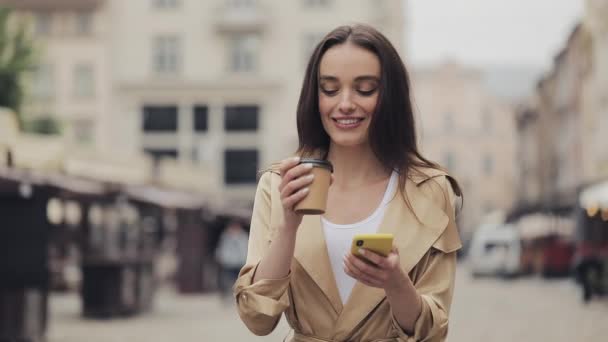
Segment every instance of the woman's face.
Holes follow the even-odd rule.
[[[319,107],[322,123],[333,144],[350,147],[368,143],[368,131],[371,119],[377,104],[379,91],[381,66],[379,59],[374,53],[350,43],[337,45],[327,50],[321,60],[319,70]]]

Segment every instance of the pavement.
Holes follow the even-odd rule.
[[[546,280],[536,277],[527,277],[510,280],[487,278],[478,279],[470,277],[466,265],[459,265],[455,295],[451,315],[450,329],[448,341],[453,342],[483,341],[488,342],[538,341],[565,342],[608,342],[608,299],[599,299],[587,304],[582,303],[579,289],[571,279]],[[121,342],[144,341],[148,342],[255,341],[282,341],[290,330],[283,319],[274,332],[265,338],[252,335],[240,320],[233,304],[223,302],[216,294],[182,296],[169,289],[163,289],[157,294],[153,312],[133,318],[106,320],[89,320],[80,318],[80,303],[77,294],[57,294],[52,296],[50,302],[50,326],[47,334],[48,342]]]

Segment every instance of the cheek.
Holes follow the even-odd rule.
[[[378,102],[378,95],[363,99],[361,102],[361,106],[366,113],[370,115],[374,113]]]
[[[324,120],[326,116],[330,114],[332,109],[334,106],[333,102],[332,102],[331,98],[321,95],[319,97],[319,109],[320,113],[323,117]]]

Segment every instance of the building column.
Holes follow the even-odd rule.
[[[191,104],[183,102],[177,104],[178,108],[178,132],[177,130],[178,139],[177,143],[178,157],[178,161],[191,161],[192,157],[192,151],[194,139],[193,134],[194,134],[193,119],[193,109]]]

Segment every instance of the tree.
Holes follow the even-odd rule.
[[[23,118],[20,114],[21,105],[23,100],[24,92],[22,82],[23,74],[33,67],[34,63],[34,50],[33,43],[28,37],[26,27],[24,23],[19,23],[11,21],[11,9],[0,7],[0,106],[10,108],[16,113],[20,127],[23,127]]]

